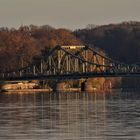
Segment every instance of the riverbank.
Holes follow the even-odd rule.
[[[50,89],[9,89],[7,90],[1,90],[1,92],[12,93],[25,93],[28,92],[26,93],[35,92],[51,92],[54,90]],[[79,88],[68,88],[70,89],[65,89],[64,92],[74,92],[81,91],[81,89]]]
[[[49,89],[9,89],[7,90],[1,90],[1,92],[6,92],[10,93],[11,92],[15,93],[24,92],[49,92],[53,90]]]

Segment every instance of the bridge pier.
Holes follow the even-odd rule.
[[[56,82],[53,88],[53,91],[62,92],[60,91],[65,91],[66,90],[66,86],[65,82],[61,81],[57,81],[59,82]]]
[[[91,82],[86,80],[85,81],[81,83],[81,91],[91,92],[95,90],[94,89]]]

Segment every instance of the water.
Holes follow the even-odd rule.
[[[140,92],[118,92],[120,91],[107,94],[103,93],[30,93],[18,94],[14,93],[10,94],[6,93],[0,93],[0,140],[64,140],[119,140],[140,140]]]

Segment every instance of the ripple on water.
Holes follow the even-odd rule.
[[[49,93],[45,93],[15,94],[0,94],[0,139],[5,140],[47,140],[90,140],[94,139],[101,140],[113,140],[117,139],[124,140],[139,140],[140,136],[140,103],[140,93],[121,93],[116,93],[105,94],[87,93],[55,93],[51,94]]]

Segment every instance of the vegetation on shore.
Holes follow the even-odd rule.
[[[51,48],[57,45],[82,45],[80,44],[94,45],[102,50],[111,57],[122,62],[132,64],[140,61],[140,22],[134,22],[125,22],[118,24],[111,24],[107,25],[99,26],[90,25],[84,29],[78,29],[74,31],[67,29],[56,29],[48,25],[41,26],[39,27],[34,25],[26,26],[22,26],[18,29],[2,27],[0,29],[0,72],[7,71],[12,71],[18,68],[26,66],[30,63],[35,56],[41,54],[42,50]]]
[[[130,21],[132,22],[125,22],[118,24],[112,24],[100,26],[91,26],[87,28],[74,31],[75,36],[83,42],[87,44],[93,44],[98,47],[104,50],[110,57],[125,63],[132,64],[136,62],[140,62],[140,22],[134,22]]]

